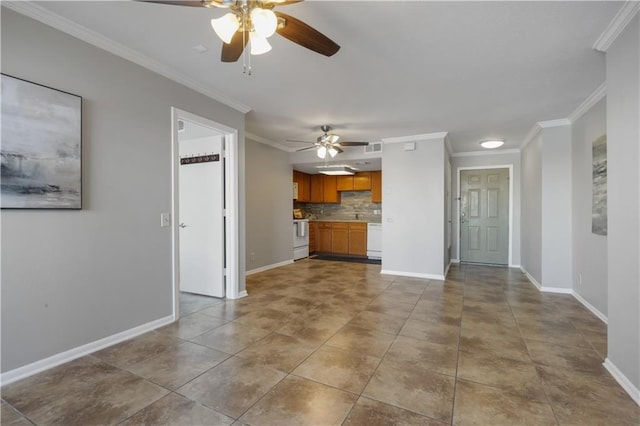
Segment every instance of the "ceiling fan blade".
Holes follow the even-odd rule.
[[[317,147],[315,146],[311,146],[309,147],[308,147],[296,150],[296,152],[304,151],[312,149],[314,149]]]
[[[139,1],[143,2],[163,4],[175,5],[195,7],[205,7],[201,0],[140,0]]]
[[[333,56],[341,47],[318,31],[301,21],[284,13],[278,12],[274,12],[278,18],[284,20],[284,26],[277,28],[277,33],[295,43],[326,56]]]
[[[302,0],[268,0],[270,1],[265,1],[262,3],[272,4],[270,5],[277,6],[284,6],[286,5],[298,3],[304,1]]]
[[[337,145],[333,145],[333,148],[337,151],[339,152],[337,153],[343,153],[344,151]]]
[[[343,141],[345,142],[340,142],[336,145],[343,146],[366,146],[370,143],[369,142],[365,142],[347,141]]]
[[[234,34],[232,38],[231,43],[223,43],[221,57],[222,62],[236,62],[240,57],[249,39],[249,35],[247,31],[244,32],[244,38],[243,36],[243,32],[239,31]]]

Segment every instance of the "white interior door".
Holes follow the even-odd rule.
[[[181,291],[216,297],[225,297],[224,256],[225,241],[224,236],[224,192],[223,137],[211,130],[208,137],[197,132],[198,137],[192,139],[180,137],[179,150],[181,161],[179,168],[179,209],[180,245],[179,249],[180,263],[179,278]],[[217,154],[217,161],[206,161],[200,162],[196,159],[209,160]],[[187,162],[183,160],[188,158],[196,158]],[[198,126],[187,122],[187,126]],[[209,130],[201,126],[205,130]]]
[[[460,193],[461,197],[460,218],[460,260],[465,262],[507,265],[508,261],[509,239],[509,169],[486,169],[482,170],[463,170],[460,174]]]

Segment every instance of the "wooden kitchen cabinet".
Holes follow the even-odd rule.
[[[371,172],[357,172],[353,177],[353,191],[360,191],[371,190]]]
[[[356,256],[367,256],[367,223],[348,223],[349,233],[349,245],[348,254]]]
[[[323,184],[323,174],[316,174],[314,175],[310,175],[310,203],[321,203],[324,201]]]
[[[293,169],[293,182],[298,182],[298,195],[297,202],[310,202],[310,175]]]
[[[340,196],[337,190],[337,176],[322,175],[323,183],[323,203],[340,203]]]
[[[382,175],[381,171],[372,171],[371,174],[371,189],[372,203],[382,203]]]
[[[349,224],[342,222],[333,222],[332,225],[332,247],[331,252],[334,254],[349,254]]]
[[[331,253],[332,249],[332,224],[329,222],[317,222],[318,227],[317,244],[316,251],[324,253]]]
[[[312,254],[316,251],[317,244],[318,228],[318,223],[316,222],[309,222],[309,253]]]
[[[350,176],[337,176],[337,190],[340,191],[353,191],[354,189],[354,176],[352,175]]]

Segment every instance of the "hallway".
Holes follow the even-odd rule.
[[[540,293],[519,270],[466,265],[451,266],[446,282],[381,275],[379,265],[313,260],[307,260],[246,277],[249,297],[234,301],[214,301],[184,303],[191,313],[175,323],[2,388],[2,425],[53,424],[76,425],[137,424],[203,425],[208,424],[291,425],[385,425],[393,423],[431,425],[513,425],[598,424],[637,425],[640,421],[640,409],[602,366],[607,344],[606,326],[571,296]]]

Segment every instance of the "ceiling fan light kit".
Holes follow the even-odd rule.
[[[211,25],[218,36],[223,42],[221,57],[222,62],[236,62],[243,55],[243,72],[251,76],[251,65],[250,55],[258,55],[263,54],[271,50],[271,45],[266,39],[276,33],[301,46],[326,56],[333,56],[341,47],[318,31],[301,21],[291,16],[271,10],[277,6],[284,6],[301,2],[302,0],[156,0],[137,0],[144,2],[194,7],[217,8],[225,8],[231,10],[220,18],[211,19]],[[249,52],[245,49],[247,43],[251,44]]]
[[[504,144],[504,140],[501,140],[493,139],[491,140],[487,140],[480,142],[480,144],[483,148],[488,149],[494,149],[500,147]]]
[[[335,134],[329,133],[332,129],[332,127],[328,125],[322,125],[321,130],[325,133],[317,138],[316,142],[311,142],[296,140],[286,140],[289,142],[304,143],[313,144],[311,146],[297,150],[298,151],[303,151],[311,149],[316,149],[318,158],[325,159],[328,153],[333,159],[338,153],[344,152],[342,147],[351,146],[367,146],[369,142],[360,141],[348,142],[347,141],[339,142],[340,136]]]

